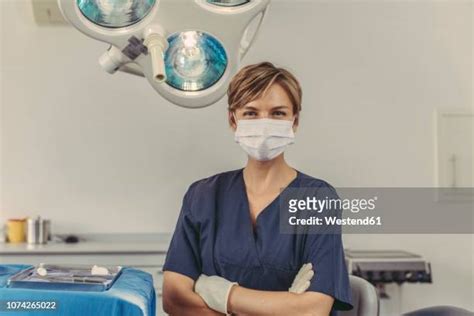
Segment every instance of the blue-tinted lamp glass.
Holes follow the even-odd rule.
[[[207,0],[207,2],[215,5],[229,7],[239,6],[250,2],[250,0]]]
[[[150,11],[155,3],[156,0],[77,0],[78,7],[83,15],[92,22],[103,27],[115,28],[126,27],[141,21]]]
[[[165,55],[165,61],[167,80],[166,82],[171,86],[182,91],[199,91],[204,90],[212,86],[221,78],[225,71],[228,63],[227,55],[224,48],[217,39],[205,33],[197,31],[189,31],[175,34],[168,38],[169,46]]]

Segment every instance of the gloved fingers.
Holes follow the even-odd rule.
[[[299,272],[299,273],[301,272],[300,276],[301,275],[303,275],[309,271],[313,270],[313,266],[312,263],[305,263],[307,264],[303,265]]]
[[[293,282],[293,284],[297,283],[308,271],[312,271],[312,263],[305,263],[307,264],[303,264],[303,265],[300,269],[295,278]]]
[[[308,270],[310,271],[306,271],[301,277],[299,281],[300,283],[302,282],[309,281],[313,278],[314,274],[314,271],[312,270]]]
[[[313,277],[315,273],[313,269],[312,268],[312,264],[310,263],[306,263],[308,264],[304,264],[298,273],[289,290],[289,292],[300,294],[304,292],[308,289],[310,285],[310,281]]]
[[[299,279],[294,281],[290,290],[290,292],[296,291],[301,288],[304,287],[304,283],[305,284],[311,280],[314,275],[314,271],[312,270],[308,270],[310,271],[305,271],[305,272]]]
[[[310,286],[310,282],[308,281],[304,281],[306,282],[302,282],[294,289],[293,293],[300,294],[304,293]]]
[[[311,262],[307,263],[302,265],[304,266],[301,267],[299,272],[305,273],[303,272],[307,271],[312,270],[313,267]]]
[[[298,281],[301,277],[301,276],[307,269],[308,263],[304,264],[302,266],[295,277],[294,281],[293,282],[293,283]]]

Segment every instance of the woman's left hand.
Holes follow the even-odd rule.
[[[289,292],[293,293],[298,294],[304,293],[309,287],[310,285],[310,281],[314,275],[314,271],[313,268],[312,263],[306,263],[301,267],[294,280],[289,290]]]

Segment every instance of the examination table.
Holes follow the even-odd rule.
[[[77,291],[52,290],[36,289],[7,288],[7,281],[10,276],[26,268],[30,267],[30,265],[0,265],[0,314],[6,311],[7,306],[7,302],[16,302],[20,301],[29,302],[56,302],[56,310],[26,310],[9,313],[16,316],[23,315],[47,316],[56,315],[72,316],[95,315],[105,315],[154,316],[156,308],[156,297],[152,277],[149,273],[129,267],[123,267],[121,274],[109,290],[101,292]]]

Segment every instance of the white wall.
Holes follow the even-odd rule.
[[[226,101],[202,110],[187,110],[171,105],[154,92],[145,80],[121,74],[110,76],[100,69],[96,61],[107,45],[90,40],[70,27],[37,27],[34,23],[29,1],[3,0],[1,4],[1,155],[0,222],[8,218],[39,214],[52,219],[54,232],[171,232],[174,226],[184,191],[192,181],[221,171],[241,167],[245,157],[234,143],[226,122]],[[287,154],[291,163],[303,172],[326,179],[337,186],[395,186],[410,187],[434,185],[433,111],[438,108],[448,109],[473,108],[473,3],[469,1],[279,1],[274,3],[261,35],[244,63],[269,60],[292,69],[302,82],[304,93],[302,119],[297,142]],[[387,235],[379,236],[347,235],[344,240],[347,248],[404,249],[423,255],[432,262],[435,282],[431,285],[404,285],[401,310],[405,311],[429,305],[450,304],[473,309],[473,237],[464,235]]]

